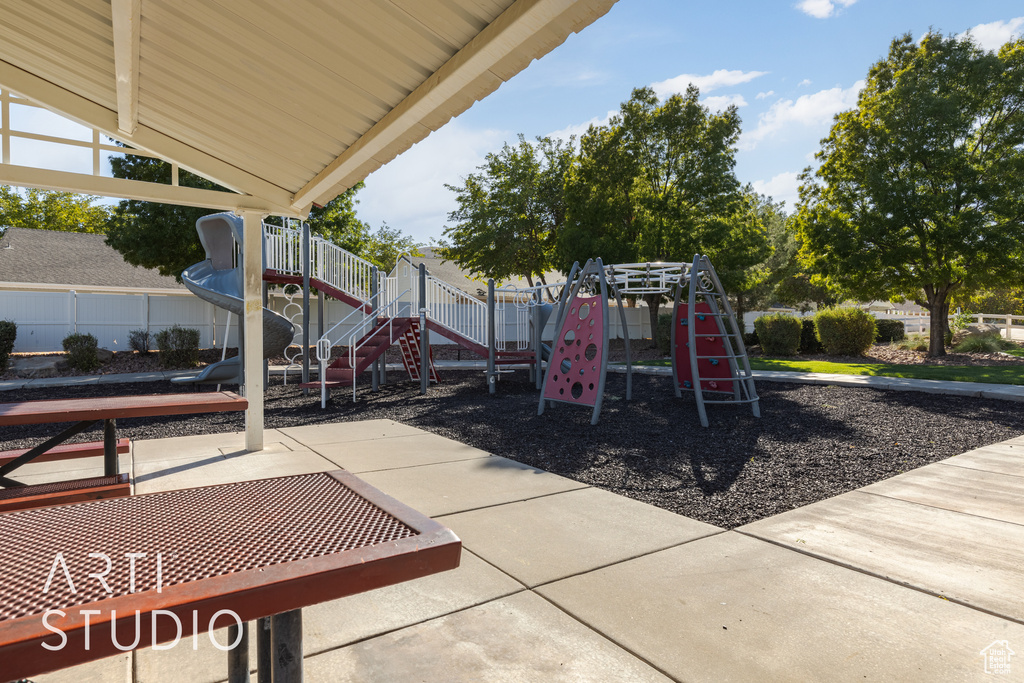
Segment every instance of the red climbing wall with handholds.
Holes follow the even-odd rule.
[[[698,360],[698,367],[701,380],[701,388],[706,391],[733,392],[733,380],[726,346],[728,339],[722,336],[718,318],[712,315],[710,305],[704,302],[696,304],[694,320]],[[688,304],[679,303],[674,321],[676,345],[674,349],[677,381],[683,389],[693,389],[693,381],[689,351],[689,339],[687,325]]]
[[[577,297],[566,303],[569,308],[564,322],[553,345],[550,361],[553,365],[547,375],[547,383],[544,389],[544,398],[577,404],[594,406],[597,400],[601,374],[602,348],[604,341],[604,313],[601,297]]]

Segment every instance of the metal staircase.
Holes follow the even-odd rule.
[[[409,319],[410,324],[399,339],[399,344],[402,355],[403,364],[411,380],[420,381],[421,353],[421,335],[419,321],[415,319]],[[430,382],[439,383],[439,378],[434,364],[432,350],[429,350],[429,366],[428,375]]]

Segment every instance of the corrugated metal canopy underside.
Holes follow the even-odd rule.
[[[529,64],[605,13],[616,0],[186,0],[0,0],[0,85],[123,141],[150,151],[241,192],[296,209],[328,201],[498,87]],[[125,116],[131,114],[132,133],[126,132]]]

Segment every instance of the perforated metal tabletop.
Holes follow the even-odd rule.
[[[136,496],[0,514],[0,529],[5,551],[0,557],[0,680],[18,679],[115,654],[111,623],[120,645],[136,639],[135,611],[141,614],[138,648],[152,644],[151,615],[157,609],[175,613],[183,626],[182,639],[206,631],[211,617],[220,610],[231,610],[244,622],[458,567],[461,541],[449,530],[343,471],[337,471]],[[177,631],[172,617],[157,618],[157,643],[173,640]],[[47,623],[66,634],[67,642],[58,652],[45,649],[42,644],[60,645],[61,636],[43,626],[47,610],[61,610],[66,616],[51,614]],[[99,610],[89,618],[90,649],[84,649],[86,623],[82,610]],[[103,553],[112,563],[102,582],[89,575],[106,571],[106,559],[89,553]],[[225,627],[230,621],[222,618],[215,627]]]

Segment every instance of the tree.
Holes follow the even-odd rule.
[[[478,173],[469,175],[460,186],[445,185],[457,195],[458,208],[448,216],[454,224],[443,229],[446,238],[441,245],[441,255],[478,276],[502,281],[514,277],[524,277],[532,286],[535,275],[545,284],[544,273],[552,269],[552,259],[556,238],[565,218],[563,186],[566,173],[572,162],[572,144],[544,137],[533,144],[520,135],[518,146],[504,145],[500,152],[488,154]]]
[[[699,90],[691,85],[683,95],[675,94],[660,103],[652,88],[636,89],[606,126],[592,126],[581,140],[579,160],[568,175],[566,183],[567,221],[558,238],[558,265],[567,270],[572,262],[601,257],[605,263],[672,261],[691,262],[695,253],[708,255],[728,290],[746,287],[747,269],[767,257],[768,245],[763,224],[750,202],[746,201],[734,173],[736,143],[740,133],[740,121],[735,105],[715,114],[699,103]],[[662,295],[647,295],[653,332],[657,332],[657,314]]]
[[[106,243],[121,253],[127,262],[137,266],[158,269],[161,274],[179,277],[182,270],[206,258],[195,228],[196,220],[216,210],[129,200],[125,200],[115,208],[108,224]],[[322,207],[313,207],[309,216],[311,231],[356,254],[360,254],[370,240],[369,227],[355,216],[355,195],[364,184],[360,183]],[[120,178],[169,184],[171,180],[171,166],[159,159],[130,155],[111,158],[113,176]],[[215,183],[180,169],[179,184],[186,187],[226,191]],[[281,218],[269,217],[266,222],[280,224]]]
[[[855,110],[839,114],[817,157],[821,164],[817,172],[804,171],[797,221],[803,262],[821,274],[820,279],[843,296],[861,299],[908,298],[928,308],[932,317],[929,356],[944,355],[944,329],[951,295],[960,290],[1009,285],[1024,274],[1024,40],[1008,43],[997,53],[981,51],[971,39],[929,34],[916,44],[909,34],[892,41],[888,56],[871,67]]]
[[[407,252],[412,256],[422,256],[417,247],[415,240],[410,236],[404,235],[400,229],[390,227],[385,223],[376,231],[369,235],[363,248],[362,257],[376,265],[383,272],[390,273],[394,268],[399,257]]]
[[[105,231],[109,215],[108,207],[101,205],[94,205],[98,197],[65,192],[28,189],[23,196],[11,187],[0,185],[0,226],[4,226],[72,232],[101,233]]]

